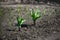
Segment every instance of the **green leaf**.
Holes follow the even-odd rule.
[[[45,8],[43,12],[45,16],[46,13],[46,9]]]
[[[20,13],[21,9],[21,7],[18,7],[17,10],[18,13]]]
[[[32,16],[33,16],[35,12],[34,11],[32,8],[31,15]]]
[[[37,19],[41,17],[40,9],[39,11],[37,8],[37,11],[34,11],[33,8],[31,12],[31,16],[33,20],[34,21],[38,20]]]
[[[18,27],[20,27],[23,23],[23,22],[27,21],[22,18],[18,17],[17,16]]]
[[[0,10],[0,16],[4,15],[3,14],[3,10],[1,8]]]
[[[27,20],[22,20],[21,25],[26,21]]]

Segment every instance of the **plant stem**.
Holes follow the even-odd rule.
[[[35,20],[33,22],[35,27],[36,22],[35,24]]]
[[[20,27],[19,30],[20,32]]]
[[[20,31],[21,25],[20,27],[18,27],[19,32]]]

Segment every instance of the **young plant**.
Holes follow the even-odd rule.
[[[20,31],[21,26],[25,21],[22,17],[21,19],[18,15],[17,19],[19,31]]]
[[[34,25],[37,23],[35,23],[37,19],[41,17],[40,12],[39,10],[34,11],[32,8],[31,15]]]
[[[3,11],[4,10],[0,9],[0,18],[3,14]]]
[[[21,8],[22,7],[18,7],[17,10],[17,12],[20,16]]]

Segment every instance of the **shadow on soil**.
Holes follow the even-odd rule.
[[[22,23],[21,28],[27,28],[27,29],[32,26],[35,26],[33,24],[29,25],[30,24],[23,24]],[[15,29],[11,29],[13,30],[7,28],[6,30],[9,31],[15,31]],[[14,25],[18,27],[18,24],[16,24]]]
[[[28,28],[28,26],[35,26],[33,24],[29,25],[30,24],[22,24],[21,27],[23,28],[24,27]],[[15,26],[18,26],[18,24],[15,24]]]

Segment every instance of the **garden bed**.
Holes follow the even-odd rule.
[[[18,5],[12,6],[14,5],[11,5],[7,6],[3,6],[4,12],[3,10],[4,14],[1,18],[1,25],[3,32],[1,33],[3,33],[1,38],[4,40],[60,40],[59,36],[60,38],[60,22],[59,24],[60,20],[60,13],[59,15],[60,11],[60,7],[53,6],[43,5],[20,5],[16,6]],[[32,26],[33,23],[32,19],[30,15],[31,8],[32,9],[36,10],[36,9],[38,8],[40,10],[42,17],[42,18],[37,19],[35,27],[33,24]],[[17,24],[17,16],[19,16],[27,20],[28,21],[24,22],[19,32],[18,29],[18,28],[16,24]],[[20,8],[21,12],[20,10],[20,16],[16,11],[16,10],[19,6]],[[45,14],[44,11],[44,10],[46,10]]]

